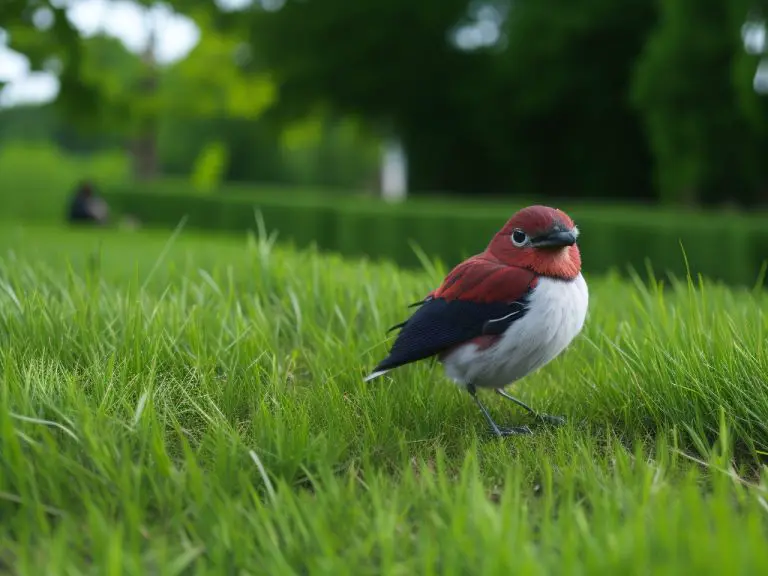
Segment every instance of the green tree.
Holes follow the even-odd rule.
[[[485,59],[458,51],[447,42],[448,33],[464,14],[467,0],[428,0],[413,2],[375,0],[357,5],[341,0],[322,0],[313,2],[288,2],[279,10],[273,12],[256,9],[236,18],[236,22],[245,26],[259,59],[273,71],[280,88],[280,116],[293,119],[310,114],[319,103],[339,115],[359,114],[378,126],[381,134],[393,129],[404,138],[414,159],[412,180],[415,187],[436,187],[471,186],[476,175],[461,169],[469,165],[485,163],[484,145],[466,128],[471,112],[463,102],[471,89],[463,83],[481,79]]]
[[[756,63],[744,51],[741,30],[753,4],[750,0],[738,0],[728,3],[715,0],[665,0],[659,3],[660,18],[637,65],[634,81],[634,101],[644,120],[649,141],[654,154],[658,188],[663,202],[690,204],[728,198],[751,203],[761,180],[765,182],[765,105],[759,102],[751,87]]]
[[[628,87],[633,62],[653,21],[655,9],[650,0],[631,0],[621,3],[604,0],[533,0],[470,2],[463,0],[427,0],[416,3],[399,0],[371,0],[358,6],[343,0],[287,1],[279,11],[253,9],[236,21],[247,26],[257,54],[272,71],[280,89],[279,106],[286,115],[302,113],[319,101],[342,113],[358,113],[375,122],[381,133],[395,132],[403,138],[408,152],[411,182],[415,188],[495,192],[519,191],[558,194],[614,195],[621,190],[631,197],[648,193],[649,156],[636,114],[628,105]],[[459,40],[479,36],[472,46]]]
[[[513,4],[504,28],[508,48],[498,55],[494,75],[497,79],[494,109],[483,107],[488,113],[485,132],[495,138],[492,149],[500,151],[499,166],[510,165],[511,188],[573,196],[640,198],[653,195],[651,181],[647,176],[651,160],[640,119],[630,105],[630,89],[633,64],[654,22],[656,13],[650,0],[577,0],[522,0]]]
[[[692,203],[729,197],[752,203],[761,189],[768,189],[766,100],[751,88],[757,56],[744,53],[740,34],[745,19],[765,16],[765,0],[664,0],[422,0],[369,0],[360,5],[343,0],[261,0],[240,11],[222,11],[214,1],[174,0],[169,4],[192,17],[202,29],[202,41],[188,59],[170,68],[157,68],[133,56],[96,52],[96,43],[78,37],[57,7],[44,0],[8,0],[0,4],[0,17],[14,47],[31,57],[34,67],[46,66],[56,57],[62,70],[61,106],[82,123],[125,129],[143,150],[152,150],[158,133],[170,144],[175,130],[211,138],[193,150],[179,144],[186,157],[195,158],[206,143],[219,142],[228,147],[229,174],[284,174],[283,150],[270,145],[288,125],[324,110],[330,144],[336,119],[359,118],[380,136],[399,135],[407,147],[412,188],[471,192],[513,192],[551,195],[649,197],[655,186],[664,202]],[[253,170],[253,147],[258,139],[264,166]],[[43,31],[40,9],[50,16]],[[291,162],[309,168],[312,162]]]
[[[244,66],[237,57],[242,42],[218,32],[210,9],[197,3],[180,1],[174,4],[189,9],[190,14],[202,29],[201,40],[185,60],[172,66],[160,66],[155,61],[152,42],[140,56],[128,52],[118,40],[99,35],[83,39],[72,26],[62,8],[44,0],[11,0],[0,7],[0,21],[9,33],[11,46],[30,58],[32,69],[58,68],[61,87],[56,105],[69,120],[90,133],[109,132],[122,135],[129,143],[134,161],[134,175],[142,180],[154,177],[158,169],[157,140],[161,118],[169,115],[184,119],[223,117],[253,120],[271,105],[275,94],[274,84],[266,71]],[[140,2],[151,6],[155,2]]]

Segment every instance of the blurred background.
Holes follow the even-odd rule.
[[[258,217],[285,242],[418,266],[418,249],[450,265],[484,248],[491,235],[513,211],[530,202],[549,203],[570,211],[581,228],[585,271],[592,273],[630,269],[684,274],[688,270],[736,284],[761,284],[768,247],[768,81],[767,0],[419,0],[180,0],[163,2],[122,0],[1,0],[0,5],[0,225],[90,222],[112,227],[175,227],[178,223],[219,234],[255,229]]]

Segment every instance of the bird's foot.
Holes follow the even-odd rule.
[[[510,427],[501,427],[497,425],[487,410],[477,397],[475,387],[471,384],[467,386],[467,390],[474,400],[482,412],[489,426],[491,433],[498,438],[519,435],[529,435],[534,434],[528,426]]]
[[[567,420],[563,417],[550,415],[538,412],[523,402],[512,396],[502,389],[495,389],[496,393],[505,398],[513,402],[524,409],[537,420],[556,426],[564,425]]]
[[[557,416],[545,414],[541,414],[537,413],[535,416],[536,419],[551,425],[557,426],[561,426],[566,424],[566,418],[562,416]]]
[[[532,435],[533,433],[531,429],[527,426],[511,427],[501,427],[495,426],[490,429],[491,433],[498,437],[504,437],[522,435]]]

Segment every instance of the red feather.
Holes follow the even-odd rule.
[[[512,302],[522,297],[525,293],[536,285],[538,275],[527,269],[503,264],[485,254],[481,254],[470,258],[457,266],[450,272],[438,289],[434,291],[434,297],[449,300],[467,300],[480,303],[489,302]]]

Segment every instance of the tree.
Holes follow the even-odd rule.
[[[509,177],[512,188],[568,196],[650,198],[653,192],[649,178],[650,152],[644,137],[640,119],[629,103],[632,66],[655,20],[655,8],[650,0],[579,0],[521,0],[514,3],[505,24],[507,48],[497,56],[494,76],[498,78],[494,106],[482,108],[493,113],[487,118],[485,132],[497,139],[491,149],[499,151],[498,165],[512,165]]]
[[[649,0],[616,3],[609,0],[533,0],[469,2],[465,0],[428,0],[416,3],[399,0],[371,0],[360,6],[341,0],[288,0],[279,11],[252,9],[237,21],[247,26],[256,53],[273,72],[280,88],[279,105],[286,115],[298,113],[320,101],[343,113],[359,113],[376,122],[383,134],[394,132],[402,137],[408,151],[412,185],[418,189],[443,189],[467,192],[516,192],[605,196],[624,190],[627,196],[647,195],[649,155],[637,116],[628,104],[628,89],[633,60],[653,22],[654,8]]]
[[[126,125],[136,139],[159,132],[157,118],[227,125],[232,135],[227,156],[238,174],[245,174],[253,122],[277,132],[322,110],[325,118],[359,118],[381,137],[400,136],[409,155],[410,183],[414,189],[602,197],[649,198],[657,192],[664,202],[696,203],[733,195],[748,203],[762,187],[768,195],[768,126],[766,101],[751,89],[757,56],[744,53],[740,33],[743,22],[755,9],[765,9],[766,0],[738,0],[728,3],[712,0],[463,0],[368,0],[361,5],[342,0],[262,0],[238,11],[225,11],[212,2],[174,0],[169,4],[193,18],[202,29],[201,42],[186,60],[170,68],[156,68],[152,93],[142,92],[142,77],[153,67],[102,63],[92,46],[74,33],[60,10],[42,0],[8,0],[0,5],[0,17],[7,16],[12,43],[40,66],[55,56],[63,68],[61,105],[84,123]],[[48,31],[36,30],[29,22],[41,23],[40,10],[50,11]],[[153,149],[150,137],[142,148]]]
[[[463,174],[462,168],[473,162],[484,163],[483,143],[473,139],[465,126],[470,121],[463,100],[467,90],[462,84],[473,77],[482,78],[483,59],[457,51],[447,41],[448,32],[464,14],[466,0],[425,0],[419,3],[376,0],[357,5],[341,0],[321,0],[310,2],[288,2],[279,10],[271,12],[255,8],[236,21],[244,25],[260,61],[273,72],[280,87],[279,100],[280,114],[287,119],[303,116],[320,104],[339,114],[359,114],[378,126],[381,133],[395,132],[404,138],[414,160],[412,179],[415,186],[447,187],[452,184],[471,185],[474,174]]]
[[[179,118],[228,117],[249,120],[257,117],[271,105],[275,94],[274,86],[266,70],[247,69],[237,57],[243,42],[218,32],[211,12],[191,2],[179,1],[177,5],[188,7],[196,22],[203,30],[200,41],[186,59],[176,65],[162,66],[156,62],[152,40],[141,55],[132,54],[117,40],[101,35],[85,39],[74,29],[63,8],[43,0],[11,0],[0,7],[0,17],[9,33],[11,46],[28,57],[33,69],[42,69],[54,63],[58,69],[61,86],[57,106],[68,118],[83,130],[95,133],[106,131],[123,135],[129,143],[134,162],[134,175],[140,179],[154,178],[158,170],[157,139],[160,118],[168,114]],[[148,1],[141,3],[150,6],[157,4]]]
[[[761,180],[765,181],[765,107],[757,102],[755,93],[747,94],[746,85],[751,85],[754,65],[748,70],[740,31],[748,15],[751,1],[742,0],[726,3],[715,0],[665,0],[659,3],[660,19],[637,65],[634,82],[634,101],[643,118],[656,163],[656,176],[661,198],[664,202],[690,204],[728,198],[750,203]]]

